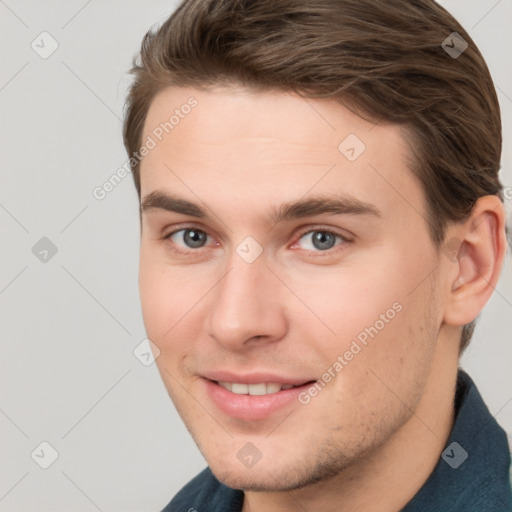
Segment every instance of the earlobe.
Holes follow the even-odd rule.
[[[453,268],[450,274],[450,287],[444,320],[447,324],[461,326],[471,322],[476,318],[492,294],[498,281],[501,270],[506,249],[505,222],[505,211],[502,203],[497,196],[483,196],[477,200],[469,218],[462,223],[455,225],[450,229],[449,240],[445,245],[451,248],[449,252],[445,249],[444,254],[450,254],[449,258]]]

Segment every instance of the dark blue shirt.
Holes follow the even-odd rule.
[[[509,477],[510,456],[506,434],[490,413],[471,378],[460,369],[458,375],[454,407],[456,416],[454,426],[446,446],[436,467],[423,486],[409,503],[403,508],[401,512],[512,512],[512,495]],[[216,479],[208,467],[183,488],[165,508],[162,512],[241,512],[244,496],[242,491],[229,488]]]

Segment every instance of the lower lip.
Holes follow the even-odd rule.
[[[229,391],[218,384],[208,379],[203,379],[206,385],[207,393],[210,398],[216,405],[219,409],[229,416],[246,421],[252,421],[264,419],[294,402],[298,403],[298,395],[309,388],[312,384],[311,382],[301,386],[261,396],[236,394]]]

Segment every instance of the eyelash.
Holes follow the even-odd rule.
[[[352,243],[352,240],[345,236],[331,229],[326,229],[319,227],[321,228],[309,228],[302,231],[296,236],[296,240],[292,245],[296,245],[301,238],[308,234],[318,232],[329,234],[333,235],[337,240],[341,239],[341,242],[329,249],[323,251],[319,250],[313,251],[306,251],[316,254],[312,257],[320,257],[323,255],[331,255],[335,252],[338,252],[342,246]],[[171,242],[173,246],[173,250],[179,254],[186,255],[194,254],[200,256],[208,247],[203,246],[195,249],[191,248],[187,250],[180,247]],[[203,229],[197,228],[193,226],[186,226],[174,230],[162,238],[169,241],[172,236],[182,231],[196,230],[206,234],[207,237],[213,238]]]
[[[323,251],[321,250],[305,250],[311,253],[311,257],[317,257],[328,256],[332,255],[340,250],[344,250],[341,247],[351,242],[348,238],[340,233],[330,229],[326,229],[319,227],[321,228],[309,228],[302,231],[297,235],[296,240],[292,245],[293,246],[297,244],[305,235],[318,232],[333,235],[337,241],[341,240],[340,242],[335,244],[332,248],[327,249]]]

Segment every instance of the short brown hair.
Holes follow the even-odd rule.
[[[428,221],[433,242],[439,249],[443,243],[446,224],[466,219],[478,197],[491,194],[502,198],[502,186],[498,177],[502,143],[500,111],[495,88],[483,57],[469,35],[447,11],[432,0],[185,0],[158,30],[148,32],[143,39],[139,58],[134,61],[131,73],[135,76],[127,98],[123,134],[126,149],[130,157],[140,148],[146,114],[155,95],[168,86],[189,86],[201,88],[232,84],[260,90],[278,90],[296,93],[304,97],[334,99],[372,122],[400,124],[404,127],[411,150],[410,167],[422,184],[426,196]],[[449,48],[454,46],[453,31],[469,44],[460,56],[450,55],[441,44],[447,39]],[[131,158],[133,176],[140,199],[140,163]],[[464,327],[461,343],[461,351],[466,347],[474,329],[473,322]]]

